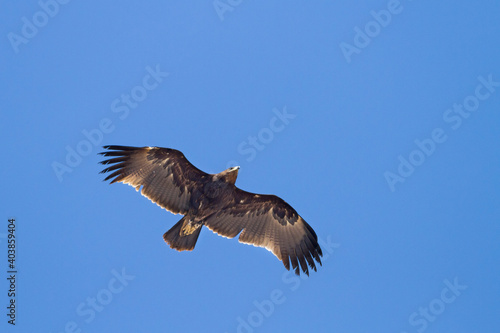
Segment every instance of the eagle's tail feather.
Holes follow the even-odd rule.
[[[185,250],[189,251],[193,250],[196,244],[199,235],[202,228],[202,224],[191,225],[185,215],[181,220],[177,222],[174,226],[163,235],[163,239],[171,246],[169,247],[181,252]]]

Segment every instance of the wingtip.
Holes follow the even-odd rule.
[[[124,146],[118,145],[106,145],[101,147],[108,150],[130,150],[126,148],[135,148],[133,147]]]

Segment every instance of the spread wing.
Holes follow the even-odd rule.
[[[110,165],[100,173],[112,172],[104,180],[112,179],[110,184],[117,182],[132,185],[138,192],[142,185],[141,194],[160,206],[173,213],[186,214],[190,206],[191,195],[209,175],[193,166],[185,157],[182,152],[173,149],[152,147],[103,146],[107,150],[99,154],[112,158],[99,162],[105,165]]]
[[[317,236],[314,231],[291,206],[279,197],[272,195],[260,195],[244,191],[235,187],[235,204],[229,207],[224,208],[210,216],[204,223],[208,228],[218,234],[232,239],[240,233],[239,242],[266,248],[282,261],[286,269],[290,271],[290,261],[296,274],[300,275],[300,268],[309,276],[308,264],[316,272],[316,267],[314,259],[321,265],[322,252],[317,240]]]

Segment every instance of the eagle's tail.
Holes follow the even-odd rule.
[[[194,249],[196,243],[201,230],[202,224],[200,223],[194,223],[184,216],[181,220],[177,222],[174,226],[163,235],[163,239],[171,246],[169,247],[179,251],[183,251],[185,250],[190,251]]]

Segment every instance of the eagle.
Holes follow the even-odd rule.
[[[189,162],[182,152],[174,149],[157,147],[137,147],[110,145],[102,147],[107,150],[99,154],[110,158],[99,162],[104,165],[109,165],[100,173],[111,173],[103,180],[112,183],[119,182],[130,185],[153,202],[170,212],[184,215],[174,226],[163,235],[163,239],[172,248],[179,251],[193,251],[203,225],[223,237],[233,238],[239,235],[239,242],[265,248],[282,261],[286,269],[290,271],[290,262],[295,274],[300,275],[300,267],[305,274],[309,275],[308,265],[316,272],[315,261],[321,265],[322,251],[318,243],[317,235],[310,225],[286,202],[278,196],[258,194],[247,192],[234,186],[240,166],[232,167],[216,174],[205,173]]]

